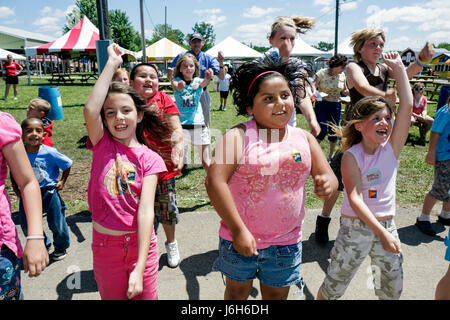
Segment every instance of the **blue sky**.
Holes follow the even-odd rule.
[[[204,21],[213,24],[217,43],[229,36],[233,36],[237,40],[256,45],[268,46],[267,35],[271,25],[278,16],[298,14],[315,18],[316,26],[301,38],[309,44],[316,44],[320,41],[334,42],[335,12],[335,0],[261,0],[257,1],[237,0],[218,1],[214,0],[144,0],[144,23],[147,37],[150,37],[154,25],[164,23],[164,7],[167,6],[167,23],[185,33],[191,33],[195,22]],[[402,50],[408,47],[415,49],[423,46],[427,40],[433,43],[450,42],[450,0],[431,0],[427,1],[405,0],[341,0],[339,22],[339,42],[350,36],[351,32],[368,26],[380,26],[386,31],[386,50]],[[0,25],[39,33],[56,38],[61,35],[62,28],[65,24],[65,14],[71,10],[76,0],[18,0],[0,0]],[[139,0],[108,0],[108,9],[120,9],[126,12],[136,30],[140,32],[140,21]]]

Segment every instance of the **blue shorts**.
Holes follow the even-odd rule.
[[[22,298],[21,280],[20,276],[21,264],[21,259],[17,258],[12,250],[9,249],[6,245],[2,245],[0,251],[0,300],[21,300]]]
[[[285,287],[300,283],[303,285],[303,279],[300,273],[300,268],[302,256],[302,245],[301,241],[297,244],[282,246],[275,245],[264,249],[258,249],[258,256],[246,257],[237,252],[233,247],[233,243],[224,239],[220,238],[219,249],[219,256],[214,263],[212,269],[214,271],[219,271],[231,280],[239,282],[246,282],[258,278],[262,284],[272,287]]]

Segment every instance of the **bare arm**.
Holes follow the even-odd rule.
[[[38,183],[35,177],[29,161],[24,147],[22,141],[18,140],[3,147],[2,152],[9,166],[11,173],[21,192],[24,208],[26,213],[28,234],[25,236],[43,236],[42,215],[42,204],[40,188]],[[30,277],[38,276],[45,268],[48,264],[49,260],[47,251],[43,240],[39,239],[31,239],[26,242],[23,259],[24,268],[25,272],[28,272]]]
[[[145,270],[152,233],[154,217],[154,199],[158,177],[157,173],[152,175],[145,176],[143,180],[141,195],[139,202],[138,217],[138,255],[136,265],[132,272],[130,274],[127,295],[130,300],[137,295],[141,294],[143,290],[143,275]]]
[[[396,158],[398,158],[407,138],[411,121],[413,98],[405,68],[399,54],[396,52],[391,52],[383,54],[383,59],[388,66],[393,70],[393,75],[397,83],[400,103],[396,116],[393,129],[390,137],[390,141]]]
[[[202,88],[206,87],[209,83],[213,75],[213,73],[212,69],[208,69],[205,73],[205,78],[201,80],[200,87]],[[222,68],[221,70],[223,70]],[[221,80],[223,80],[222,78]]]
[[[115,70],[119,67],[122,62],[122,57],[121,59],[122,52],[119,46],[113,43],[108,48],[108,60],[103,70],[93,88],[85,104],[84,111],[84,117],[86,122],[86,126],[89,138],[92,144],[96,145],[99,140],[103,137],[103,124],[101,116],[101,109],[106,98],[109,86]]]
[[[305,131],[308,141],[310,147],[311,159],[311,174],[313,178],[314,182],[314,193],[319,197],[325,200],[331,195],[333,191],[337,189],[338,185],[338,181],[327,160],[320,146],[315,138],[309,133]]]
[[[183,166],[184,147],[183,144],[183,132],[181,124],[179,119],[179,115],[169,114],[164,114],[164,118],[168,126],[171,133],[172,153],[172,161],[175,166],[174,170],[178,172],[182,170]]]
[[[257,254],[255,239],[245,225],[240,216],[235,204],[230,190],[228,186],[228,181],[236,169],[242,155],[243,142],[244,138],[242,130],[235,128],[227,132],[218,143],[213,154],[213,158],[207,173],[205,184],[208,195],[216,211],[233,234],[233,247],[240,253],[245,256],[251,256]]]
[[[220,80],[224,80],[225,76],[225,72],[223,67],[224,65],[224,60],[225,58],[222,51],[219,51],[217,60],[218,58],[220,68],[219,72],[218,77]]]
[[[381,240],[384,250],[394,253],[400,253],[401,251],[400,245],[392,235],[382,226],[369,209],[364,201],[361,186],[361,174],[357,163],[353,155],[349,152],[345,152],[342,158],[341,169],[343,182],[346,190],[350,205],[353,210],[357,215]]]
[[[63,189],[69,175],[71,170],[71,167],[69,167],[69,168],[63,171],[60,181],[57,184],[56,188],[59,192],[60,191]]]
[[[439,133],[431,131],[430,130],[430,135],[429,146],[428,151],[426,156],[425,161],[427,164],[434,165],[436,161],[436,147],[439,137]]]

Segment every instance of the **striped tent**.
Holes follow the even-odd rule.
[[[67,52],[76,55],[81,52],[96,52],[96,40],[99,40],[99,30],[85,15],[77,24],[77,25],[61,37],[51,42],[35,47],[25,48],[26,56],[33,56],[38,54],[42,54],[62,52]]]
[[[148,61],[167,60],[171,60],[176,57],[179,53],[183,53],[187,51],[186,49],[166,38],[163,38],[147,47],[146,48],[146,56]],[[140,59],[142,58],[142,51],[137,53],[137,58]]]

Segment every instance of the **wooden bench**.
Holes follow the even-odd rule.
[[[52,83],[59,84],[68,82],[73,83],[74,81],[75,80],[71,78],[69,74],[67,74],[53,73],[51,78],[47,80],[50,82],[48,83],[54,84]]]

